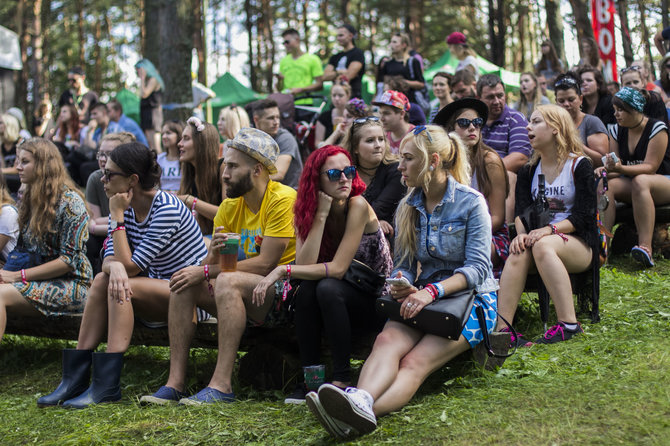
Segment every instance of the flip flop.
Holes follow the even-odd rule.
[[[653,267],[654,263],[652,259],[651,254],[647,248],[640,246],[635,245],[631,250],[631,255],[634,259],[648,268]]]

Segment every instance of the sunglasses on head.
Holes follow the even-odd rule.
[[[482,127],[484,123],[484,122],[483,118],[479,117],[478,117],[471,120],[466,118],[461,118],[456,120],[456,124],[461,128],[464,129],[469,128],[470,124],[471,125],[478,129]]]
[[[430,143],[432,143],[433,142],[432,137],[430,133],[425,125],[417,125],[412,131],[415,136],[417,136],[423,132],[425,129],[426,136]]]
[[[365,117],[358,118],[354,120],[353,119],[353,124],[362,124],[368,122],[376,122],[380,121],[380,118],[376,116],[367,116]]]
[[[623,74],[630,71],[640,71],[641,69],[641,67],[636,65],[637,66],[624,67],[626,68],[621,69],[620,74]]]
[[[342,174],[344,174],[346,179],[351,180],[355,177],[356,173],[356,166],[347,166],[343,170],[337,169],[330,169],[321,173],[327,175],[328,179],[332,182],[338,182],[341,178]]]

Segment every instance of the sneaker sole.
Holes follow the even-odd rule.
[[[642,264],[649,269],[655,265],[646,252],[639,248],[633,248],[631,251],[631,255],[633,259]]]
[[[289,404],[300,405],[307,403],[305,399],[293,398],[286,398],[284,401],[285,404]]]
[[[152,395],[147,396],[142,396],[139,401],[141,406],[154,405],[176,405],[179,401],[166,399],[156,397]]]
[[[305,401],[307,406],[310,411],[329,434],[337,438],[344,439],[356,434],[352,428],[349,429],[345,427],[339,422],[328,415],[325,411],[320,403],[316,393],[314,392],[307,395]]]
[[[361,434],[366,434],[375,430],[377,426],[376,418],[372,417],[367,413],[354,404],[342,390],[332,385],[324,384],[319,389],[319,400],[325,411],[337,420],[342,422],[352,427]]]

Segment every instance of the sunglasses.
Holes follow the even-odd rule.
[[[121,172],[114,172],[107,169],[106,168],[103,172],[102,178],[106,181],[111,181],[111,179],[115,176],[119,176],[128,177],[132,175]]]
[[[328,178],[331,182],[338,182],[341,178],[342,174],[344,174],[346,179],[351,180],[356,176],[356,166],[347,166],[343,170],[337,169],[330,169],[320,174],[326,174]]]
[[[76,81],[76,79],[72,78],[68,78],[68,83],[75,83]]]
[[[620,74],[623,74],[630,71],[641,71],[642,67],[635,65],[637,66],[624,67],[626,68],[621,69]]]
[[[478,117],[471,120],[466,118],[461,118],[456,120],[456,124],[461,128],[464,129],[469,128],[470,125],[472,125],[477,129],[481,128],[483,126],[484,122],[483,118],[479,117]]]
[[[289,40],[285,40],[284,39],[283,44],[286,45],[290,44],[290,41]]]
[[[365,116],[367,117],[358,118],[352,121],[354,125],[355,124],[363,124],[367,122],[379,122],[380,118],[376,116]]]

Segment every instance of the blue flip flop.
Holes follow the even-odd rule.
[[[654,263],[650,255],[647,250],[639,246],[634,246],[631,250],[631,255],[634,259],[648,268],[653,267]]]

